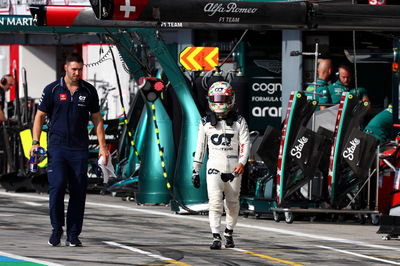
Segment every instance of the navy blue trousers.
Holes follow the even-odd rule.
[[[49,147],[48,151],[49,161],[48,167],[49,195],[49,199],[50,219],[53,230],[62,230],[62,228],[65,224],[64,207],[64,198],[67,186],[69,191],[69,198],[66,221],[67,236],[78,236],[82,230],[86,197],[87,181],[88,151],[86,150],[72,150],[60,147]]]

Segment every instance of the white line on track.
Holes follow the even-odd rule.
[[[62,266],[62,264],[59,264],[43,261],[31,258],[20,256],[8,253],[2,252],[0,252],[0,256],[4,256],[9,257],[15,259],[26,261],[32,262],[45,265],[52,266]]]
[[[382,259],[374,257],[361,254],[353,252],[347,251],[342,250],[330,247],[324,246],[315,246],[317,247],[331,250],[347,254],[355,256],[377,261],[389,264],[398,265],[400,265],[400,263],[398,262]]]
[[[304,233],[281,229],[276,228],[253,225],[242,223],[238,223],[237,226],[247,228],[277,233],[278,234],[283,234],[301,237],[306,238],[315,239],[321,241],[327,241],[352,245],[367,247],[377,249],[400,251],[400,248],[388,246],[378,245],[368,243],[360,241],[355,241],[347,239],[342,238],[338,238],[320,235]],[[184,215],[177,216],[176,214],[167,213],[159,211],[124,206],[120,205],[106,204],[91,202],[86,202],[86,205],[105,208],[110,208],[122,210],[126,211],[130,211],[163,216],[169,217],[182,220],[185,219],[199,221],[208,223],[208,218],[195,217]],[[48,200],[48,197],[22,194],[11,193],[7,192],[0,192],[0,195],[4,195],[8,197],[24,197],[33,199],[44,200]]]
[[[40,206],[44,205],[39,203],[33,202],[23,201],[25,202],[21,202],[27,205],[34,206]]]
[[[330,237],[321,235],[310,234],[281,229],[276,228],[259,226],[241,223],[238,223],[237,226],[247,228],[254,229],[282,234],[297,236],[307,238],[316,239],[322,241],[327,241],[367,247],[372,248],[400,251],[400,249],[396,247],[385,246],[372,244],[367,243],[359,241],[355,241],[341,238]],[[208,218],[193,217],[184,215],[178,216],[175,214],[165,213],[158,211],[147,210],[130,207],[115,205],[96,203],[90,202],[86,204],[88,205],[102,207],[106,207],[124,210],[127,211],[132,211],[150,214],[170,217],[173,218],[193,220],[205,222],[209,222]]]
[[[182,265],[188,265],[190,264],[182,263],[170,258],[148,252],[137,248],[131,247],[114,242],[110,241],[102,241],[106,244],[129,250],[134,252],[148,256],[159,260],[164,261],[175,264]]]

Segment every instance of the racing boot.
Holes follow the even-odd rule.
[[[210,246],[210,249],[216,250],[220,250],[221,248],[221,239],[222,241],[220,234],[213,234],[213,242]]]
[[[225,247],[228,248],[234,248],[235,246],[233,238],[233,230],[230,230],[226,228],[224,232],[225,242]]]

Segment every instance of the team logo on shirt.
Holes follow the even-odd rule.
[[[86,103],[85,101],[87,97],[88,96],[84,96],[80,95],[78,98],[79,102],[78,101],[78,106],[85,107],[86,107]]]
[[[211,141],[214,145],[218,146],[221,145],[225,146],[229,146],[231,145],[231,141],[234,136],[234,134],[229,134],[226,133],[222,134],[213,134],[211,137]]]
[[[59,100],[62,101],[66,101],[67,99],[67,94],[59,94]]]
[[[339,95],[340,94],[342,93],[342,89],[340,88],[334,88],[335,94]]]
[[[208,170],[208,174],[218,174],[220,171],[216,169],[212,168],[211,168],[209,169]]]

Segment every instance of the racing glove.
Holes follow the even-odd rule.
[[[199,187],[200,189],[200,177],[199,173],[194,170],[193,169],[192,178],[192,182],[194,187],[198,189]]]
[[[232,173],[221,173],[221,178],[223,182],[228,182],[228,181],[232,182],[236,175]]]

